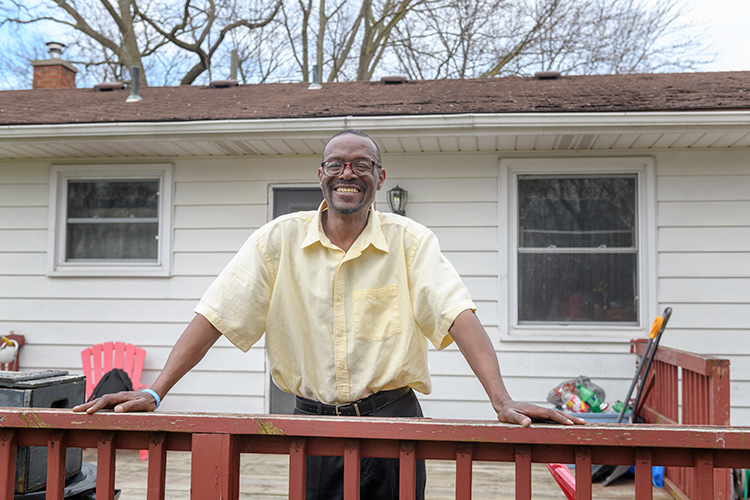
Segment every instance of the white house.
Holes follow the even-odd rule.
[[[81,373],[80,351],[91,344],[111,340],[131,341],[147,350],[145,383],[153,381],[206,287],[253,230],[279,213],[318,204],[316,170],[326,138],[344,128],[361,128],[379,141],[388,178],[376,201],[377,210],[387,211],[386,192],[397,185],[408,191],[407,215],[431,227],[477,301],[479,316],[493,339],[509,389],[514,397],[544,404],[547,392],[559,382],[584,374],[606,389],[609,402],[624,398],[635,368],[627,341],[646,335],[655,316],[669,305],[674,310],[661,345],[731,359],[732,424],[750,424],[750,191],[750,73],[626,75],[465,80],[330,83],[315,91],[303,83],[237,86],[225,81],[209,87],[143,88],[138,101],[128,102],[129,88],[19,90],[0,92],[0,333],[17,332],[27,337],[21,361],[22,369],[58,368]],[[222,339],[201,364],[175,387],[162,405],[164,410],[265,412],[284,403],[271,389],[262,344],[244,354]],[[455,347],[431,353],[434,393],[420,397],[428,417],[493,418],[482,389]],[[119,190],[132,200],[123,205],[111,204]]]

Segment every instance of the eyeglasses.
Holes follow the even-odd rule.
[[[371,174],[374,170],[375,166],[381,166],[374,161],[366,159],[357,159],[350,162],[346,162],[339,160],[331,160],[322,162],[321,165],[324,173],[329,176],[336,176],[340,175],[344,172],[346,165],[350,166],[353,173],[358,176],[365,176]]]

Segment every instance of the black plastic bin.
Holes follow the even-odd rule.
[[[85,401],[85,375],[69,375],[68,371],[56,370],[44,370],[31,372],[0,371],[0,407],[46,408],[70,408]],[[24,494],[44,489],[46,485],[47,448],[39,446],[18,446],[16,463],[16,493]],[[81,473],[82,463],[82,450],[78,448],[68,448],[66,455],[66,480]]]

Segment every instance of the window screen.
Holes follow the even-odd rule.
[[[638,258],[636,216],[636,175],[617,176],[520,176],[518,184],[518,317],[520,323],[553,323],[598,322],[632,324],[637,322]]]

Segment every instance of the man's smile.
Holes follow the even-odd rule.
[[[338,193],[359,193],[360,191],[361,190],[357,187],[353,186],[339,186],[335,188],[334,187],[334,191]]]

